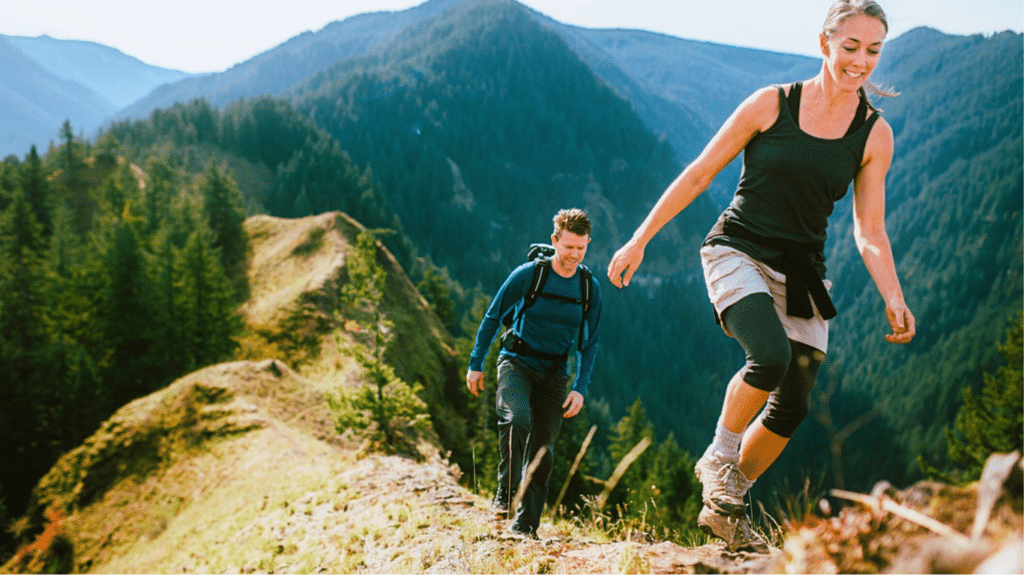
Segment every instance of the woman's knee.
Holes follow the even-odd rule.
[[[784,438],[791,438],[799,426],[809,414],[809,399],[805,398],[801,401],[792,401],[784,405],[770,403],[761,416],[762,425],[770,431]]]
[[[768,430],[785,438],[790,438],[802,422],[810,414],[810,398],[824,354],[810,346],[797,342],[791,342],[791,364],[778,390],[770,396],[762,417],[762,423]]]
[[[771,392],[777,389],[788,373],[791,362],[791,350],[787,342],[781,342],[778,346],[763,347],[755,353],[748,352],[747,363],[744,368],[743,373],[744,381],[754,387],[767,392]]]

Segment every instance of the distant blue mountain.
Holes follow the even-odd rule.
[[[33,144],[43,152],[50,141],[56,138],[64,121],[70,119],[75,130],[93,130],[114,111],[112,104],[90,88],[76,81],[61,77],[51,72],[27,55],[4,36],[0,36],[0,95],[0,155],[14,154],[23,156]]]
[[[126,107],[146,95],[161,84],[179,81],[193,75],[188,73],[149,65],[116,49],[92,42],[72,40],[60,40],[45,35],[37,37],[7,36],[9,41],[52,73],[63,78],[76,81],[90,88],[108,100],[116,110]]]
[[[120,109],[149,93],[157,86],[189,77],[188,73],[150,66],[115,49],[91,42],[60,40],[45,36],[36,37],[0,36],[0,108],[4,111],[0,116],[0,155],[12,154],[24,155],[32,144],[44,149],[57,135],[64,121],[70,121],[75,131],[90,135]]]

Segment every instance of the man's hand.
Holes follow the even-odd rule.
[[[571,418],[578,414],[584,403],[584,398],[578,391],[571,391],[562,406],[563,408],[567,408],[563,415],[564,418]]]
[[[469,370],[467,374],[467,386],[470,392],[475,396],[479,396],[479,392],[483,390],[485,386],[484,373],[481,371],[475,371]]]

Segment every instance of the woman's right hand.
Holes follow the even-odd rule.
[[[885,338],[888,342],[896,344],[906,344],[910,342],[916,334],[916,320],[902,298],[897,298],[892,302],[886,304],[886,315],[892,329],[892,334],[885,335]]]
[[[630,240],[615,253],[608,266],[608,277],[612,284],[618,288],[622,288],[629,285],[632,277],[640,265],[644,257],[644,247],[633,240]]]

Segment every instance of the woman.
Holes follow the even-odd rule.
[[[916,333],[915,320],[904,300],[884,223],[885,177],[893,156],[893,132],[866,98],[866,90],[889,96],[867,81],[878,62],[888,27],[884,11],[872,0],[840,0],[831,7],[819,38],[824,60],[819,74],[803,83],[762,88],[742,102],[694,162],[687,167],[667,189],[628,243],[615,252],[607,273],[615,287],[627,286],[643,260],[645,246],[667,222],[692,202],[739,152],[744,152],[743,173],[733,200],[709,233],[700,251],[708,290],[722,329],[743,346],[748,362],[729,382],[713,441],[695,467],[705,503],[697,522],[704,532],[723,538],[731,550],[768,551],[765,541],[751,529],[745,513],[744,493],[779,455],[807,413],[810,394],[827,347],[828,319],[836,314],[827,291],[823,251],[829,214],[853,182],[855,243],[883,299],[892,333],[885,336],[890,343],[908,343]]]

